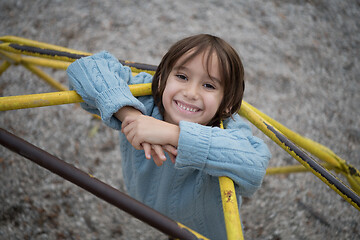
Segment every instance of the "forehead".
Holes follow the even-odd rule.
[[[194,48],[181,56],[176,62],[173,68],[174,69],[189,68],[190,65],[196,65],[197,67],[201,67],[210,77],[218,79],[220,82],[221,78],[221,66],[219,62],[217,54],[215,52],[211,52],[208,50],[200,52],[196,52],[196,51]]]

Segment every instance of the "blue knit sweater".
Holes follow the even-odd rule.
[[[206,126],[184,121],[180,121],[180,134],[178,144],[178,154],[174,165],[169,158],[161,167],[157,167],[154,162],[146,159],[143,150],[136,150],[127,140],[124,134],[119,131],[123,175],[127,190],[131,196],[171,218],[187,226],[211,239],[226,239],[226,234],[218,178],[220,176],[228,176],[234,181],[238,200],[241,206],[241,196],[250,196],[260,187],[270,158],[269,150],[262,140],[253,136],[250,128],[236,113],[232,118],[224,120],[224,129]],[[163,119],[151,96],[133,97],[127,85],[133,84],[148,83],[152,82],[152,76],[146,73],[141,73],[133,77],[129,68],[121,65],[115,57],[106,52],[101,52],[92,56],[80,59],[71,64],[67,70],[71,89],[75,89],[84,99],[83,108],[92,113],[99,114],[105,124],[117,130],[121,130],[121,122],[113,116],[122,106],[132,106],[145,114],[161,120]]]

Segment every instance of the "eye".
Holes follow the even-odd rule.
[[[211,84],[207,83],[203,85],[205,88],[210,89],[215,89],[215,86]]]
[[[185,75],[181,74],[176,74],[176,77],[182,80],[187,80],[187,77]]]

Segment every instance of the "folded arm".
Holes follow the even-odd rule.
[[[226,176],[232,179],[239,188],[241,195],[248,196],[254,193],[261,185],[270,157],[270,153],[267,147],[262,140],[252,135],[250,127],[238,115],[234,115],[235,120],[229,119],[227,123],[224,123],[226,129],[215,128],[187,122],[180,122],[180,135],[179,139],[177,160],[175,166],[179,168],[194,168],[216,177],[222,176]]]
[[[138,110],[142,113],[146,114],[147,110],[144,105],[139,99],[134,97],[130,91],[128,84],[133,84],[151,82],[152,80],[152,76],[145,73],[141,73],[134,77],[132,76],[130,68],[122,65],[114,56],[107,52],[101,52],[91,56],[79,59],[70,65],[67,70],[68,77],[69,81],[70,89],[75,90],[82,97],[85,102],[81,104],[84,109],[92,113],[99,114],[105,124],[115,129],[120,130],[121,128],[121,122],[113,116],[119,109],[126,106],[130,106]]]
[[[122,123],[122,131],[125,135],[128,141],[137,149],[144,149],[146,158],[150,159],[152,155],[155,162],[159,167],[166,159],[163,150],[168,152],[173,163],[175,163],[175,158],[177,154],[176,146],[177,147],[179,132],[179,127],[161,120],[156,119],[152,117],[144,115],[137,110],[131,107],[122,107],[115,115]]]
[[[152,75],[145,73],[141,73],[133,77],[130,68],[122,65],[114,56],[104,51],[91,56],[79,59],[70,65],[67,70],[70,88],[72,90],[76,90],[78,94],[82,97],[85,102],[80,104],[84,109],[92,113],[100,115],[105,124],[117,130],[121,129],[124,121],[128,125],[132,121],[126,121],[126,117],[133,119],[144,114],[151,114],[154,105],[152,98],[148,96],[136,98],[131,93],[128,85],[132,84],[149,83],[152,81]],[[147,156],[151,155],[158,160],[159,164],[161,157],[164,156],[163,149],[171,154],[172,159],[175,159],[173,155],[177,150],[171,145],[158,145],[144,142],[141,146],[145,149]],[[133,147],[139,148],[139,144]]]

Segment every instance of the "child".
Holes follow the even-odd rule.
[[[101,115],[103,122],[114,129],[120,130],[120,142],[124,181],[130,195],[162,213],[211,239],[227,239],[221,201],[218,176],[228,176],[234,181],[239,205],[241,205],[241,196],[250,196],[260,187],[270,156],[268,149],[263,141],[253,136],[250,127],[236,114],[240,107],[244,89],[244,72],[240,58],[233,48],[223,40],[217,37],[205,34],[201,34],[181,40],[172,46],[163,58],[153,77],[145,72],[133,77],[129,68],[120,64],[116,58],[105,51],[76,61],[67,70],[71,88],[76,90],[86,102],[81,105],[87,111]],[[153,96],[133,97],[127,85],[152,82]],[[223,119],[224,129],[220,129],[219,124]],[[152,157],[154,161],[146,161]]]

